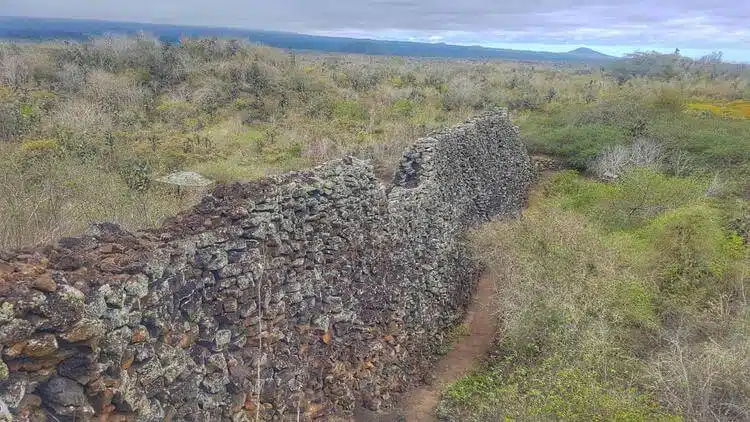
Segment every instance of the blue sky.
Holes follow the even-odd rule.
[[[677,47],[686,55],[695,57],[719,50],[723,51],[725,59],[750,62],[750,0],[510,0],[498,1],[476,0],[218,0],[207,2],[202,0],[0,0],[0,10],[5,15],[20,16],[108,19],[160,23],[223,26],[300,32],[304,33],[437,42],[554,51],[567,51],[584,45],[609,54],[617,55],[638,50],[653,50],[672,52]]]

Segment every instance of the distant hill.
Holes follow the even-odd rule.
[[[240,38],[274,47],[293,50],[304,50],[343,53],[423,57],[475,59],[502,59],[509,60],[603,64],[617,59],[584,47],[565,53],[490,48],[478,46],[463,46],[440,43],[427,43],[319,36],[285,32],[251,30],[211,27],[186,26],[92,20],[56,19],[46,19],[15,17],[0,17],[0,39],[23,40],[42,40],[63,39],[84,41],[91,37],[109,33],[122,34],[133,34],[143,31],[151,34],[166,42],[178,42],[181,37],[225,37]]]
[[[616,58],[586,47],[582,47],[569,51],[567,54],[582,58],[586,58],[594,60],[612,60]]]

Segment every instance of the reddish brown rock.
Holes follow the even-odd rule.
[[[54,354],[58,349],[58,343],[56,337],[50,334],[48,334],[36,338],[30,339],[23,349],[23,355],[34,358],[48,356]]]
[[[62,334],[60,337],[69,342],[79,342],[103,335],[105,328],[103,322],[99,320],[87,319],[82,319],[75,324],[70,330]]]
[[[50,274],[47,273],[40,276],[33,281],[31,285],[33,288],[39,290],[43,292],[53,292],[57,290],[57,284],[52,278]]]
[[[131,340],[131,343],[136,344],[145,342],[149,340],[149,335],[148,331],[146,327],[141,326],[134,330]]]

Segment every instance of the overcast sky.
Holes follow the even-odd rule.
[[[536,46],[544,49],[563,50],[583,45],[590,46],[606,52],[619,54],[637,49],[662,49],[669,52],[678,46],[686,54],[696,55],[716,50],[724,50],[726,59],[750,60],[750,0],[435,0],[175,0],[0,0],[0,14],[12,16],[83,18],[234,27],[302,32],[306,33],[503,46]]]

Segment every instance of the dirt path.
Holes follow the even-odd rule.
[[[494,287],[492,281],[487,277],[482,277],[478,283],[476,292],[463,323],[468,329],[468,334],[457,339],[452,348],[438,363],[434,373],[433,381],[428,385],[422,385],[407,394],[396,409],[388,413],[376,413],[361,409],[356,412],[353,420],[357,422],[429,422],[437,420],[434,413],[443,387],[457,380],[470,372],[472,368],[487,356],[496,333],[496,327],[491,316],[491,301],[494,294]]]
[[[494,287],[489,277],[482,277],[478,283],[477,290],[463,323],[469,328],[469,334],[459,338],[450,352],[439,361],[436,369],[434,382],[429,385],[424,385],[408,394],[401,407],[405,420],[409,422],[437,421],[434,412],[439,400],[439,396],[444,386],[457,380],[470,372],[473,367],[486,357],[492,344],[496,331],[496,327],[491,316],[490,303],[494,294]]]

